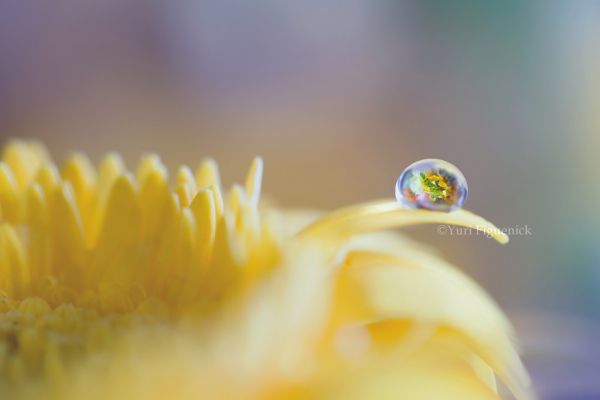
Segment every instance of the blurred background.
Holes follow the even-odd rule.
[[[58,161],[74,150],[86,151],[96,162],[105,151],[120,150],[131,168],[143,153],[157,151],[173,171],[180,163],[195,166],[206,155],[220,162],[224,183],[241,181],[253,156],[262,154],[267,165],[263,189],[283,205],[327,209],[393,195],[394,182],[405,166],[421,158],[442,158],[459,166],[469,180],[470,196],[467,207],[503,227],[528,226],[532,235],[515,236],[507,247],[481,237],[440,236],[432,226],[411,229],[409,233],[438,247],[446,257],[475,277],[494,297],[515,323],[537,391],[543,399],[600,399],[600,259],[598,171],[600,167],[600,1],[489,1],[309,0],[295,3],[270,0],[180,1],[111,0],[97,1],[5,1],[0,3],[0,141],[16,136],[43,139]]]

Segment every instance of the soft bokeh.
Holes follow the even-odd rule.
[[[598,243],[597,178],[600,119],[597,108],[600,103],[600,5],[593,1],[468,2],[416,1],[302,1],[146,2],[141,0],[4,2],[0,7],[0,138],[29,137],[42,139],[59,159],[78,149],[95,157],[118,148],[131,165],[147,151],[159,151],[172,169],[179,163],[194,164],[207,155],[221,162],[225,184],[243,178],[238,175],[256,154],[262,155],[268,167],[263,188],[285,205],[331,208],[363,200],[392,196],[395,180],[405,166],[420,158],[443,158],[459,166],[470,182],[468,208],[507,228],[527,225],[533,234],[513,237],[509,247],[499,247],[481,237],[437,235],[433,226],[411,231],[415,236],[432,241],[454,262],[476,277],[510,314],[518,329],[535,384],[542,398],[598,398],[600,387],[594,375],[600,354],[592,348],[600,331],[600,256]]]

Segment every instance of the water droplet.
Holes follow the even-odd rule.
[[[413,163],[404,170],[396,182],[395,192],[397,200],[407,207],[427,209],[437,211],[451,211],[462,207],[467,198],[468,188],[465,177],[457,167],[445,161],[437,159],[425,159]]]

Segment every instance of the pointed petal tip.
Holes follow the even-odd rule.
[[[195,174],[196,183],[198,188],[202,189],[214,184],[219,187],[221,186],[219,168],[217,162],[213,159],[209,158],[205,158],[196,169]]]
[[[264,167],[264,163],[263,159],[259,155],[253,159],[246,178],[245,187],[246,192],[250,200],[251,205],[255,207],[257,206],[259,201],[262,183],[262,179]]]

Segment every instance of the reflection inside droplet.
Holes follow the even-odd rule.
[[[451,211],[463,206],[468,194],[468,187],[465,177],[457,167],[445,161],[437,159],[426,159],[415,162],[405,169],[397,180],[395,191],[397,200],[407,207],[418,208],[440,211]]]

